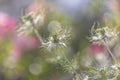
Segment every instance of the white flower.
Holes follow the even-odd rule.
[[[37,24],[35,25],[42,23],[43,23],[44,19],[44,16],[40,15],[36,16],[37,17],[33,20],[34,24]]]
[[[113,65],[110,67],[116,70],[118,70],[118,69],[117,65]]]
[[[67,47],[65,43],[61,42],[59,42],[59,44],[65,47]]]

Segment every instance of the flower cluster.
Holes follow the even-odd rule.
[[[45,43],[45,47],[46,45],[48,49],[51,50],[51,49],[56,47],[57,46],[67,47],[67,43],[70,39],[71,35],[71,29],[72,28],[63,26],[57,21],[51,21],[48,25],[48,29],[50,33],[50,35],[48,39],[47,43]]]
[[[89,37],[90,41],[93,42],[98,42],[102,40],[106,40],[109,41],[117,37],[118,37],[119,33],[117,30],[117,28],[112,28],[108,26],[102,27],[98,27],[96,30],[95,27],[95,23],[91,29],[90,34],[91,32],[90,36],[91,34],[91,37]]]

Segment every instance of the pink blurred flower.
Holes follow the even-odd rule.
[[[37,2],[35,2],[28,7],[28,12],[34,19],[34,23],[39,25],[43,25],[45,20],[45,18],[47,7],[46,6],[48,5],[43,2],[40,2],[42,3],[35,1]]]
[[[19,36],[15,37],[15,40],[13,40],[13,47],[11,53],[10,58],[12,58],[12,60],[20,61],[18,60],[21,59],[22,56],[24,52],[25,54],[25,51],[28,51],[33,50],[39,47],[40,46],[40,42],[38,38],[34,37],[30,37],[29,35],[29,37],[27,36],[21,35],[23,36]]]
[[[111,0],[110,3],[110,5],[109,6],[113,13],[118,14],[120,13],[120,1],[118,0]]]
[[[34,49],[40,46],[40,42],[38,38],[37,37],[23,36],[18,36],[20,37],[16,37],[15,40],[15,46],[19,48],[23,51],[25,50],[29,50]]]
[[[10,58],[16,61],[18,61],[21,57],[23,52],[22,51],[19,47],[15,46],[14,46],[11,52]]]
[[[0,13],[0,37],[1,39],[6,38],[12,35],[13,31],[14,32],[17,25],[18,24],[16,19],[15,18],[4,13]]]
[[[99,66],[99,67],[103,67],[104,65],[108,64],[109,60],[110,60],[109,55],[106,50],[106,49],[105,45],[101,43],[102,44],[98,44],[94,43],[89,46],[89,51],[88,49],[89,53],[88,51],[89,54],[87,55],[92,57],[88,58],[91,60],[88,60],[86,65],[91,65],[91,64],[95,62],[93,60],[95,59],[97,62]]]
[[[36,13],[40,12],[44,12],[46,8],[46,6],[47,6],[45,2],[35,2],[28,7],[28,12],[36,12]]]
[[[102,44],[91,44],[90,46],[90,50],[91,54],[96,55],[100,54],[105,53],[105,46]]]

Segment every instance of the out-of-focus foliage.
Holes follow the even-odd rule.
[[[103,0],[75,0],[66,1],[60,0],[49,1],[45,0],[36,0],[25,10],[26,12],[20,19],[19,21],[13,17],[4,13],[0,13],[0,80],[119,80],[120,72],[120,57],[119,50],[120,46],[119,41],[120,24],[119,15],[119,8],[120,4],[119,0],[109,0],[111,1]],[[74,9],[72,13],[68,13]],[[85,4],[80,6],[83,2]],[[72,5],[72,1],[75,3]]]

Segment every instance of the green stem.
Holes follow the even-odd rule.
[[[38,36],[38,38],[41,43],[42,46],[44,43],[41,36],[40,36],[39,32],[36,28],[36,26],[33,21],[34,20],[31,20],[32,26],[35,34],[37,38]]]
[[[35,34],[38,38],[42,45],[44,43],[41,36],[40,35],[37,29],[35,28],[34,27],[34,32]]]
[[[72,65],[72,64],[69,60],[64,53],[65,52],[61,52],[60,56],[62,53],[62,55],[67,62],[70,67],[72,68],[72,73],[73,71],[72,75],[73,73],[75,80],[83,80],[81,75],[79,75]],[[58,53],[59,53],[59,52],[58,51]]]
[[[117,63],[117,61],[115,57],[111,51],[106,43],[106,41],[103,41],[104,45],[105,45],[107,50],[112,58],[112,60],[113,60],[116,65]]]

